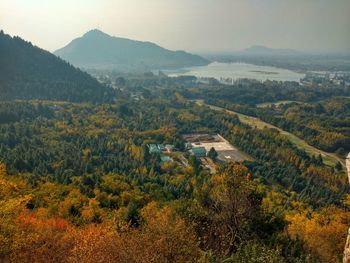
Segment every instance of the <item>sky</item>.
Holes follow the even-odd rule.
[[[110,35],[152,42],[173,50],[185,50],[199,53],[236,51],[255,45],[263,45],[274,48],[290,48],[305,51],[328,52],[350,50],[350,0],[0,0],[0,29],[11,35],[17,35],[49,51],[53,51],[66,45],[73,39],[96,27]]]

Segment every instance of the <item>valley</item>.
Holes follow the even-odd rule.
[[[262,129],[269,128],[278,130],[281,134],[285,136],[294,144],[301,149],[305,150],[305,152],[312,156],[313,155],[318,156],[316,155],[321,155],[324,160],[324,163],[330,166],[335,166],[339,162],[345,167],[345,159],[340,158],[334,154],[323,151],[316,148],[308,144],[304,141],[296,136],[277,127],[271,124],[265,122],[255,117],[253,117],[229,110],[216,106],[206,104],[201,100],[196,100],[196,104],[197,103],[202,106],[206,106],[212,109],[232,114],[237,115],[242,122],[247,124],[258,129]]]
[[[253,0],[207,1],[190,0],[182,1],[110,1],[106,0],[14,1],[0,0],[0,262],[23,263],[261,263],[350,263],[350,34],[350,2],[345,0],[323,1],[257,1]]]

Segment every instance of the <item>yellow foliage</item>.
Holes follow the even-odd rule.
[[[87,206],[83,207],[82,213],[82,217],[84,218],[86,222],[93,222],[98,223],[102,221],[103,215],[104,213],[102,209],[100,208],[99,203],[96,199],[91,199],[90,198],[89,203]]]
[[[82,195],[79,190],[73,189],[68,195],[65,199],[64,201],[59,204],[59,212],[62,217],[70,219],[73,219],[81,214],[82,210],[82,209],[88,202],[88,198]]]
[[[286,216],[287,221],[290,223],[287,229],[288,234],[295,239],[301,239],[305,244],[305,248],[317,256],[321,262],[340,262],[342,257],[343,250],[347,235],[347,231],[350,223],[350,212],[341,209],[337,207],[332,206],[324,209],[319,212],[305,212]]]
[[[32,195],[25,195],[20,193],[20,188],[15,183],[7,181],[4,177],[6,173],[5,166],[0,164],[1,173],[0,178],[0,255],[7,253],[11,251],[17,246],[17,242],[21,242],[19,241],[22,240],[21,234],[17,235],[18,231],[14,222],[20,213],[25,210],[26,204],[32,200]]]
[[[1,161],[0,163],[0,177],[5,176],[7,173],[6,167],[5,164],[4,165]]]
[[[346,194],[348,195],[345,195],[344,202],[343,200],[344,205],[346,205],[349,210],[350,208],[350,194]]]

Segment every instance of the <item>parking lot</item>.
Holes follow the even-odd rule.
[[[204,147],[207,152],[212,148],[213,148],[217,151],[218,155],[217,159],[224,162],[228,162],[230,161],[237,162],[247,160],[252,160],[249,156],[242,152],[232,145],[224,138],[218,134],[213,135],[209,134],[189,134],[182,137],[193,147]]]

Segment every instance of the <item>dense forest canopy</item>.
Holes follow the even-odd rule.
[[[183,88],[180,93],[189,99],[203,99],[207,104],[215,105],[251,116],[259,118],[294,134],[305,140],[311,145],[329,152],[335,152],[340,156],[344,158],[350,150],[350,112],[349,108],[350,86],[329,87],[325,86],[302,86],[298,83],[292,82],[273,82],[267,81],[263,83],[252,81],[231,86],[217,84],[209,87],[203,87]]]
[[[17,37],[13,38],[0,32],[0,93],[0,261],[9,262],[288,262],[340,262],[350,220],[350,200],[348,180],[342,163],[329,163],[319,154],[314,154],[299,146],[281,130],[289,131],[316,148],[334,152],[340,161],[349,150],[350,96],[349,85],[301,85],[295,82],[287,82],[242,80],[228,87],[211,78],[206,84],[190,76],[171,78],[162,73],[126,74],[94,70],[90,71],[99,81],[49,53]],[[218,155],[219,149],[211,148],[206,156],[198,157],[189,150],[184,134],[219,135],[231,146],[249,158],[236,162],[231,160],[219,161]],[[273,126],[258,127],[244,122],[242,116],[253,117]],[[225,109],[219,111],[198,102],[199,100]],[[156,146],[157,151],[151,151],[151,145]]]
[[[110,101],[114,93],[112,89],[103,85],[86,73],[76,68],[50,53],[44,50],[34,46],[29,42],[27,42],[18,37],[12,37],[1,31],[0,36],[0,100],[29,99],[65,100],[78,102],[82,101],[103,102]]]
[[[118,261],[129,262],[195,262],[200,259],[207,263],[225,260],[230,262],[340,262],[350,216],[348,186],[344,170],[326,165],[319,156],[311,156],[299,149],[284,136],[271,129],[255,129],[241,122],[237,116],[199,106],[184,97],[204,87],[190,78],[168,78],[163,76],[145,75],[119,79],[118,102],[103,104],[40,101],[0,102],[0,111],[1,209],[0,256],[6,261],[24,262],[29,259],[43,261],[49,258],[62,262],[94,262],[102,257],[108,262]],[[251,161],[218,165],[218,173],[212,174],[184,152],[184,141],[181,135],[192,132],[219,133],[231,143],[252,157]],[[147,146],[152,143],[173,144],[180,152],[171,154],[172,162],[162,163],[159,154],[150,154]],[[187,166],[183,164],[182,156],[190,159]],[[193,89],[187,90],[189,84]]]

